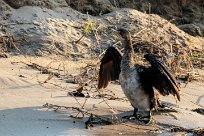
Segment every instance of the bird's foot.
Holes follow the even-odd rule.
[[[124,116],[121,118],[131,120],[135,120],[137,118],[133,115],[127,115],[129,116]]]
[[[122,118],[130,120],[137,120],[145,124],[149,124],[151,121],[151,116],[149,115],[145,116],[143,115],[138,115],[140,114],[136,115],[132,114],[134,115],[123,116]]]
[[[145,124],[149,124],[151,121],[151,111],[139,111],[135,113],[134,112],[136,119]]]
[[[139,109],[135,108],[134,111],[133,115],[123,116],[122,118],[130,120],[137,120],[145,124],[149,124],[151,121],[151,111],[147,111],[143,112],[137,110]]]
[[[136,119],[141,122],[147,125],[148,124],[151,122],[151,116],[149,115],[145,116],[137,116]]]

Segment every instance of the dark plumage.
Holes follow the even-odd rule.
[[[132,44],[131,37],[129,31],[123,29],[119,29],[118,31],[123,43],[124,47],[124,52],[123,57],[117,49],[113,47],[109,47],[101,61],[99,76],[98,87],[99,89],[107,87],[109,81],[113,81],[119,79],[121,84],[122,89],[133,107],[134,107],[134,116],[139,120],[145,123],[149,123],[151,116],[151,112],[152,108],[156,105],[154,92],[153,87],[157,89],[159,93],[165,96],[171,94],[177,98],[180,102],[180,96],[179,94],[180,88],[175,78],[168,68],[157,56],[152,54],[147,54],[143,56],[152,66],[147,67],[140,65],[135,62],[134,55],[134,50]]]
[[[113,81],[119,79],[120,69],[121,57],[122,59],[121,53],[113,47],[109,47],[106,51],[105,55],[104,56],[101,61],[100,69],[99,74],[100,78],[99,79],[98,86],[99,90],[101,88],[106,88],[108,84],[109,81]]]

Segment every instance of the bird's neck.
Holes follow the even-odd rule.
[[[134,67],[135,63],[134,54],[134,48],[133,50],[131,39],[130,40],[126,40],[126,43],[124,43],[125,47],[125,51],[123,56],[122,59],[121,66],[122,64],[121,68],[121,72],[124,73],[129,73],[129,71],[131,71]]]
[[[126,46],[124,47],[126,51],[127,50],[132,50],[133,51],[132,42],[132,40],[130,36],[126,37],[126,38],[123,44]],[[134,53],[135,52],[133,52],[133,53]]]

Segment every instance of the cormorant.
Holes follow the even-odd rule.
[[[120,29],[117,31],[122,40],[122,44],[124,45],[124,54],[122,55],[115,47],[111,46],[107,49],[104,56],[101,60],[100,71],[99,69],[98,89],[106,88],[109,82],[109,81],[113,81],[119,79],[123,91],[126,96],[134,108],[134,112],[133,116],[140,121],[146,124],[150,123],[151,117],[151,111],[154,107],[156,103],[155,99],[154,87],[161,94],[164,96],[171,94],[177,98],[180,102],[180,96],[179,94],[180,88],[174,76],[170,71],[170,70],[156,55],[152,54],[145,54],[144,57],[152,66],[145,66],[137,64],[137,63],[134,57],[134,50],[132,45],[131,36],[129,31],[125,29]]]

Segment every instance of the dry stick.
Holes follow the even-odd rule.
[[[21,51],[16,45],[13,41],[14,41],[14,39],[13,34],[12,36],[10,32],[8,35],[8,37],[10,42],[11,42],[15,49],[19,51],[20,53]]]
[[[23,54],[21,50],[17,47],[14,41],[15,41],[14,36],[9,32],[7,37],[9,38],[9,41],[19,53],[20,53],[27,59],[29,58],[25,57],[27,56]],[[3,38],[3,41],[6,47],[6,44]],[[23,24],[25,24],[24,22]]]
[[[113,113],[115,113],[114,109],[107,103],[107,99],[106,101],[104,97],[102,97],[103,100],[107,106],[111,109],[112,109]],[[98,88],[97,91],[99,94],[100,96],[101,94],[99,90]]]
[[[67,90],[68,89],[67,85],[66,87],[64,87],[61,85],[56,84],[48,82],[47,83],[47,84],[51,84],[52,85],[60,88],[64,90]]]
[[[24,63],[27,65],[37,69],[38,70],[42,70],[42,67],[44,69],[45,67],[40,66],[34,63],[33,64],[35,65],[31,65]],[[60,77],[61,75],[60,74],[56,72],[52,72],[46,69],[45,70],[46,71],[52,75],[57,76],[55,77]],[[81,104],[77,99],[75,96],[73,96],[77,103],[82,107],[84,106],[82,105]],[[60,86],[56,84],[50,83],[50,84],[60,87]],[[46,83],[48,82],[44,82],[49,80],[46,80],[42,83]],[[62,88],[62,87],[60,88],[65,89],[67,88]],[[49,76],[48,79],[50,79]]]
[[[102,97],[104,102],[107,103],[105,104],[109,106],[108,107],[112,109],[114,112],[114,110],[107,102],[104,98],[105,97]],[[99,94],[100,95],[101,95],[99,91],[95,85],[92,85],[95,87],[91,87],[90,90],[93,88],[95,88]],[[94,80],[96,79],[92,79],[92,81]],[[91,81],[90,80],[90,82],[91,82]]]
[[[84,107],[88,99],[89,98],[85,98],[85,100],[82,106],[83,110],[84,108]]]
[[[164,124],[165,126],[164,127],[158,126],[158,128],[165,131],[174,132],[181,132],[194,133],[192,134],[196,135],[200,136],[204,134],[204,129],[202,128],[189,129],[178,126]],[[161,123],[158,124],[163,125]]]
[[[54,63],[59,62],[61,61],[55,60],[53,61],[51,61],[51,62],[47,64],[46,68],[53,69],[54,70],[58,70],[59,72],[63,70],[59,70],[59,66],[57,69],[53,68],[51,68],[51,64]],[[60,63],[60,64],[61,64],[62,63]]]
[[[58,109],[62,109],[62,108],[66,109],[70,109],[75,110],[81,113],[83,116],[84,118],[84,115],[88,115],[89,116],[93,115],[94,116],[102,121],[111,123],[111,121],[109,121],[109,118],[103,117],[89,112],[81,109],[78,107],[73,107],[63,106],[55,105],[47,103],[42,106],[49,108],[47,109],[54,109],[56,112]],[[72,115],[71,117],[73,117]]]
[[[84,109],[82,104],[78,101],[76,97],[74,95],[72,96],[75,100],[82,108],[83,109]],[[52,83],[48,83],[54,85],[63,89],[66,90],[67,88],[60,87],[60,85],[54,84]]]
[[[135,37],[144,31],[148,29],[146,28],[144,28],[142,29],[134,35],[132,37],[134,38]]]
[[[83,109],[85,105],[88,99],[89,98],[85,98],[85,100],[82,106]],[[90,92],[93,87],[91,86],[89,90],[87,90],[88,92],[89,94]]]
[[[85,35],[85,33],[83,33],[83,34],[78,40],[73,43],[78,44]]]
[[[6,44],[5,39],[2,37],[3,44],[6,51],[8,50]]]
[[[91,116],[89,117],[93,117],[93,116],[100,120],[102,123],[109,124],[116,124],[122,121],[116,120],[112,120],[109,118],[94,114],[87,111],[83,110],[78,107],[73,107],[63,106],[55,105],[47,103],[43,105],[45,107],[49,109],[54,109],[54,111],[56,111],[63,108],[65,109],[69,109],[74,110],[80,112],[75,116],[69,116],[74,118],[78,118],[80,117],[76,117],[81,113],[82,115],[81,119],[82,118],[86,115]],[[141,129],[141,128],[129,125],[127,123],[123,122],[120,124],[123,125],[127,127],[130,127],[136,129]],[[156,126],[157,128],[153,130],[152,129],[142,128],[144,130],[157,131],[159,129],[167,130],[158,126]],[[90,123],[92,123],[91,120]]]
[[[151,3],[148,3],[148,6],[149,14],[151,14]]]
[[[49,76],[43,83],[49,83],[47,81],[49,81],[53,76],[60,77],[61,77],[60,73],[54,72],[47,70],[47,68],[39,65],[35,63],[29,64],[28,64],[24,62],[20,61],[21,62],[12,62],[13,64],[16,63],[22,63],[34,69],[41,71],[43,70],[46,74],[49,74]],[[57,84],[51,83],[48,84],[50,84],[65,90],[67,90],[67,87],[63,87]],[[42,82],[40,81],[38,82],[41,82],[42,85]],[[56,70],[55,68],[54,70]]]
[[[66,24],[74,28],[78,29],[82,29],[84,27],[82,26],[72,26],[74,25]]]
[[[80,74],[82,77],[82,78],[87,74],[89,73],[87,73],[90,69],[88,64],[86,67],[86,71],[82,73],[82,70]],[[88,84],[88,82],[90,83],[96,80],[93,78],[89,81],[88,80],[85,84]],[[82,106],[83,109],[85,105],[88,99],[89,98],[86,98]],[[91,89],[95,87],[91,86],[89,90],[85,89],[90,93]],[[84,83],[79,83],[80,85],[85,87],[84,84]]]
[[[35,63],[28,64],[24,62],[20,62],[23,63],[32,68],[40,71],[44,72],[44,74],[53,74],[51,75],[55,76],[59,78],[61,76],[60,73],[56,72],[51,72],[53,71],[48,70],[48,68],[41,66]]]
[[[57,110],[62,108],[66,109],[70,109],[78,111],[82,113],[83,117],[84,117],[85,114],[89,115],[92,113],[89,113],[83,110],[78,107],[74,107],[62,106],[51,104],[47,103],[42,106],[49,108],[47,109],[49,109],[53,108],[51,109],[57,109]]]
[[[97,44],[99,44],[99,40],[98,31],[98,27],[94,30],[96,31],[92,30],[94,34]]]
[[[35,63],[28,64],[24,62],[20,61],[21,62],[12,62],[15,63],[22,63],[32,68],[42,72],[44,74],[49,74],[48,78],[42,83],[49,83],[47,81],[51,80],[53,76],[55,76],[59,78],[62,76],[59,71],[59,70],[58,68],[58,72],[53,72],[47,69],[49,68],[45,67],[39,65]],[[48,66],[50,64],[49,62]],[[57,86],[59,85],[54,85]],[[56,70],[55,68],[54,70]],[[51,67],[50,68],[51,70]]]
[[[1,26],[6,26],[13,25],[26,24],[33,24],[33,22],[19,22],[17,23],[13,23],[1,24]]]

